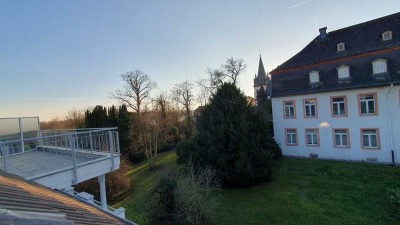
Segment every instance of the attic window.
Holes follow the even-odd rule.
[[[385,41],[393,39],[392,38],[392,31],[387,31],[383,33],[382,34],[382,40]]]
[[[345,50],[345,43],[339,43],[337,46],[337,52],[340,52]]]
[[[386,73],[387,71],[387,60],[385,59],[377,59],[372,62],[373,72],[373,74],[377,74]]]
[[[338,74],[338,79],[345,79],[350,77],[350,75],[349,66],[345,65],[341,65],[341,66],[337,68]]]
[[[319,77],[319,71],[314,71],[316,70],[312,71],[309,73],[310,83],[313,84],[318,83],[320,82]]]

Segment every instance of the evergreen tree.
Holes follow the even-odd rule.
[[[272,106],[271,99],[268,95],[264,88],[261,85],[261,87],[257,92],[256,101],[257,99],[257,105],[260,110],[262,110],[263,113],[267,115],[272,115]]]
[[[117,123],[119,134],[120,145],[121,153],[124,154],[128,153],[130,149],[131,144],[129,132],[130,128],[131,120],[131,116],[127,109],[126,104],[125,106],[124,104],[119,107],[118,112],[118,118]]]
[[[179,144],[177,149],[178,159],[178,163],[181,164],[191,161],[196,169],[200,169],[204,167],[210,167],[216,170],[216,174],[224,187],[240,187],[253,185],[262,181],[270,179],[274,156],[280,150],[268,131],[268,125],[262,113],[248,105],[245,95],[233,84],[229,83],[224,83],[210,99],[210,103],[206,106],[196,121],[197,133],[190,139]]]

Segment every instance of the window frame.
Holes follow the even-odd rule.
[[[348,117],[348,107],[347,96],[345,95],[341,96],[331,96],[330,99],[331,115],[331,117],[335,118],[338,117]],[[334,115],[334,111],[332,110],[334,110],[333,103],[334,105],[333,99],[336,98],[343,98],[344,100],[344,111],[345,111],[344,115]]]
[[[297,128],[285,128],[284,132],[285,138],[285,142],[286,146],[298,146],[298,135]],[[296,132],[294,132],[296,136],[296,143],[292,144],[294,143],[288,143],[287,135],[289,130],[293,130]]]
[[[351,148],[350,135],[349,128],[332,128],[333,147],[336,148],[344,148],[349,149]],[[340,131],[338,130],[344,131],[342,130],[346,131],[347,139],[347,146],[341,145],[337,145],[336,142],[336,131]]]
[[[320,72],[316,70],[314,70],[308,73],[309,74],[309,78],[310,84],[316,84],[320,83]],[[312,81],[312,79],[311,79],[313,75],[317,75],[315,76],[317,79],[317,81]]]
[[[283,111],[283,118],[286,119],[296,119],[296,105],[295,100],[284,100],[286,101],[282,101]],[[293,104],[293,111],[294,113],[293,117],[287,117],[286,114],[286,108],[285,103],[289,103],[292,102]]]
[[[342,43],[337,44],[336,48],[337,46],[337,52],[341,52],[345,51],[345,43],[341,42]],[[342,46],[342,48],[338,47],[341,46]]]
[[[359,112],[359,116],[377,116],[379,114],[378,103],[378,96],[376,92],[371,92],[373,93],[362,93],[357,95],[358,107]],[[374,101],[374,106],[375,112],[373,113],[367,113],[363,114],[361,111],[361,97],[367,95],[373,95]]]
[[[305,145],[308,147],[320,147],[320,141],[319,128],[305,128]],[[317,136],[317,144],[308,144],[308,132],[311,131],[315,131],[315,132]]]
[[[318,118],[318,103],[317,98],[310,98],[306,99],[303,99],[303,116],[305,119],[312,118]],[[306,116],[306,105],[305,101],[309,101],[310,100],[315,101],[315,115],[313,116]]]
[[[337,72],[338,81],[339,80],[344,80],[350,78],[350,66],[346,65],[342,65],[336,68]],[[344,69],[348,70],[347,71],[347,76],[345,77],[340,77],[340,73],[341,75],[340,71]]]
[[[371,62],[372,66],[372,74],[375,75],[383,74],[388,73],[388,68],[387,61],[389,60],[380,58],[378,59],[377,59]],[[374,69],[376,68],[380,68],[379,64],[383,65],[384,69],[384,71],[379,71],[379,72]]]
[[[382,33],[382,41],[386,41],[394,39],[393,38],[393,32],[391,31],[386,31]],[[389,35],[389,37],[387,38],[385,38],[385,35]]]
[[[381,150],[380,133],[379,128],[360,128],[360,143],[361,149],[370,150]],[[371,131],[369,130],[374,130],[376,132],[376,136],[377,140],[376,139],[377,147],[372,147],[364,146],[363,139],[363,131]],[[369,144],[371,144],[370,142]]]

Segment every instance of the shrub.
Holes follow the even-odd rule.
[[[270,179],[273,163],[273,159],[280,156],[280,150],[278,146],[272,138],[268,122],[263,114],[248,104],[244,95],[234,84],[224,83],[210,99],[210,104],[206,106],[196,121],[197,134],[194,137],[186,141],[181,142],[177,148],[178,164],[183,164],[189,161],[193,161],[195,169],[207,166],[215,169],[217,177],[221,180],[221,184],[225,187],[241,187],[250,186],[265,180]]]
[[[154,223],[159,224],[193,225],[203,225],[212,224],[213,218],[215,215],[215,211],[217,204],[216,198],[212,198],[212,191],[217,189],[219,185],[215,178],[215,172],[209,168],[202,170],[200,170],[196,173],[191,165],[188,165],[160,180],[155,190],[158,195],[159,193],[159,204],[157,205],[155,219]]]

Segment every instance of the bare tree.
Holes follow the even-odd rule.
[[[144,148],[146,157],[148,162],[149,168],[152,169],[156,166],[157,160],[158,149],[160,141],[160,124],[158,123],[158,119],[152,117],[152,113],[147,113],[149,114],[145,115],[145,119],[142,123],[141,130],[139,133],[139,141],[143,148]]]
[[[200,88],[200,92],[202,96],[211,96],[211,94],[215,92],[215,90],[225,82],[230,82],[236,85],[238,81],[238,76],[246,69],[246,65],[242,59],[238,59],[228,58],[225,63],[226,64],[221,65],[221,69],[212,69],[208,68],[206,72],[209,78],[205,79],[200,79],[197,83]]]
[[[187,139],[188,138],[192,135],[193,129],[191,112],[194,102],[193,88],[193,84],[189,81],[185,81],[185,82],[177,84],[175,86],[172,92],[174,97],[174,100],[183,107],[183,109],[186,119],[186,125],[187,125],[185,134]]]
[[[246,69],[246,65],[242,59],[234,59],[231,57],[226,60],[226,63],[222,66],[224,71],[224,74],[231,79],[232,83],[236,85],[237,83],[237,79],[240,73],[244,71]]]
[[[163,92],[156,96],[157,97],[153,100],[155,104],[155,109],[160,112],[160,116],[163,121],[165,121],[167,117],[167,112],[169,104],[168,99],[168,95]]]
[[[66,115],[64,120],[65,122],[65,127],[71,129],[80,128],[84,128],[85,124],[85,118],[84,111],[82,110],[73,109],[69,111],[68,111]]]
[[[111,97],[117,99],[123,104],[127,105],[136,112],[139,117],[141,109],[143,102],[147,100],[151,91],[152,90],[157,87],[157,83],[150,79],[148,75],[139,70],[131,71],[125,73],[121,75],[121,77],[125,83],[123,90],[118,90],[111,94]]]

